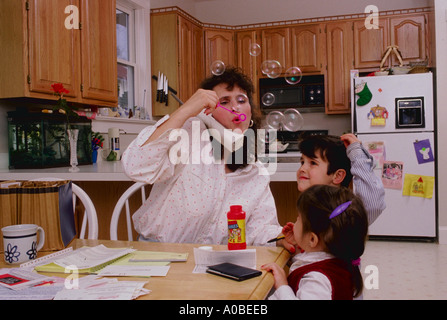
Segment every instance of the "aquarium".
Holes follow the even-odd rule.
[[[67,132],[67,120],[65,115],[57,113],[53,113],[49,114],[40,112],[16,111],[8,112],[8,131],[9,165],[9,169],[45,168],[66,166],[70,166],[70,150]],[[79,129],[77,148],[78,165],[92,164],[91,131],[91,120],[81,117],[69,117],[70,124],[73,129]]]

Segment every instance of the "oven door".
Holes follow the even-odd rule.
[[[274,88],[275,87],[267,88],[262,88],[260,91],[261,101],[261,109],[268,109],[289,108],[298,106],[302,106],[304,104],[303,97],[303,90],[302,86],[292,86],[288,87]]]

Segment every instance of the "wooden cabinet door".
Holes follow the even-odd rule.
[[[52,95],[51,84],[56,83],[62,83],[66,89],[71,92],[65,96],[71,97],[75,97],[79,96],[80,87],[79,40],[78,30],[65,28],[64,22],[67,15],[63,14],[67,5],[78,5],[78,1],[66,0],[30,0],[28,14],[28,48],[29,78],[28,76],[29,90],[32,93],[44,93]]]
[[[212,63],[218,60],[224,62],[225,66],[233,66],[235,62],[234,53],[234,31],[227,31],[205,30],[205,66],[206,76],[211,76],[211,67]]]
[[[82,21],[81,48],[83,98],[100,100],[104,101],[117,102],[117,61],[116,38],[116,4],[115,0],[99,0],[93,1],[81,0],[81,23]],[[56,2],[49,0],[53,3]]]
[[[292,66],[291,60],[290,39],[290,28],[276,28],[272,29],[262,30],[262,61],[269,60],[274,60],[278,61],[281,65],[283,72]]]
[[[327,24],[327,58],[328,62],[327,71],[327,95],[328,99],[326,109],[326,113],[331,114],[346,113],[350,113],[350,71],[353,66],[353,45],[352,22],[336,22]]]
[[[257,31],[241,31],[236,33],[236,53],[237,65],[243,72],[246,75],[252,80],[254,87],[254,92],[253,99],[256,105],[258,104],[259,98],[257,94],[259,85],[258,78],[258,71],[260,67],[261,53],[256,54],[253,47],[260,44],[257,43]],[[261,48],[259,45],[259,50]],[[249,53],[252,52],[253,54]]]
[[[413,16],[390,18],[391,44],[398,45],[402,58],[404,64],[407,64],[411,61],[423,61],[428,59],[428,40],[429,38],[426,34],[427,30],[426,25],[426,19],[425,15],[417,15]],[[392,65],[399,65],[398,59],[394,56],[392,58]]]
[[[388,19],[382,18],[379,21],[378,29],[367,29],[365,26],[365,19],[354,21],[354,68],[375,68],[379,66],[390,40],[389,36]],[[388,67],[389,63],[384,64]]]
[[[304,25],[291,28],[291,48],[292,62],[293,66],[300,68],[302,72],[319,72],[323,69],[323,65],[325,49],[324,37],[322,35],[322,26],[318,24],[312,25]]]
[[[192,24],[192,56],[191,65],[193,66],[192,77],[192,94],[199,88],[202,81],[204,80],[205,76],[204,48],[204,33],[202,27]]]
[[[236,33],[236,52],[237,66],[248,76],[254,81],[256,78],[257,72],[256,74],[258,62],[260,59],[260,55],[250,55],[251,47],[257,44],[256,39],[256,31],[242,31]]]
[[[180,16],[178,18],[179,55],[179,82],[178,95],[180,99],[184,102],[193,94],[193,86],[192,77],[194,68],[196,64],[193,64],[193,49],[192,51],[193,40],[192,23],[185,19]]]
[[[178,31],[179,39],[179,98],[184,102],[190,98],[199,87],[204,77],[203,46],[203,32],[202,28],[180,16],[179,17],[179,33]]]

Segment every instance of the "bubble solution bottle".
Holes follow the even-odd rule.
[[[227,214],[228,222],[228,250],[239,250],[246,249],[245,221],[246,213],[242,209],[242,205],[234,205],[230,206],[230,210]]]

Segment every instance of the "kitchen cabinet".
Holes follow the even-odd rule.
[[[401,53],[402,59],[404,64],[407,64],[411,61],[422,61],[429,60],[429,49],[428,38],[429,40],[427,23],[428,16],[424,14],[419,15],[414,15],[399,17],[393,17],[389,18],[390,24],[390,38],[391,44],[394,44],[398,46]],[[391,65],[399,65],[398,59],[393,55],[391,58]]]
[[[204,39],[204,60],[198,59],[194,61],[192,69],[188,69],[188,74],[195,69],[204,68],[206,76],[211,74],[211,63],[220,59],[227,65],[237,65],[252,79],[257,93],[259,78],[267,76],[261,73],[261,63],[266,60],[277,60],[282,66],[282,77],[287,69],[294,66],[299,67],[304,74],[325,74],[326,114],[350,114],[350,69],[358,69],[362,72],[374,71],[379,68],[382,56],[389,45],[398,45],[404,64],[414,61],[427,61],[430,67],[429,25],[428,23],[429,11],[427,7],[420,10],[409,9],[381,12],[378,29],[366,29],[365,20],[358,15],[316,18],[310,22],[290,21],[239,26],[217,26],[202,23],[192,18],[203,29]],[[249,55],[250,48],[255,42],[261,46],[261,53],[258,57]],[[398,64],[393,54],[385,66]],[[174,12],[183,15],[181,9],[176,8]],[[163,9],[153,9],[161,13],[165,11]],[[204,66],[198,61],[204,61]]]
[[[212,75],[211,65],[216,61],[221,61],[227,66],[232,65],[230,66],[235,66],[234,39],[234,31],[220,30],[205,30],[205,68],[206,76]]]
[[[179,16],[179,80],[179,97],[184,101],[189,99],[199,87],[201,82],[204,78],[204,66],[203,55],[204,45],[202,28],[194,24],[183,17]]]
[[[117,76],[116,14],[116,2],[108,0],[81,0],[81,20],[82,24],[81,37],[81,60],[82,72],[81,85],[82,99],[84,100],[117,102],[118,93]]]
[[[258,77],[260,68],[261,60],[261,56],[260,51],[257,55],[256,53],[250,54],[252,51],[254,46],[258,45],[261,51],[261,47],[258,42],[258,31],[251,30],[253,31],[242,31],[236,32],[236,54],[237,66],[252,80],[254,87],[255,92],[253,96],[254,101],[256,105],[259,105],[259,97],[257,93],[259,92],[259,84]]]
[[[290,41],[290,28],[274,28],[262,30],[262,61],[269,60],[275,60],[279,62],[283,70],[283,72],[292,66],[291,50]]]
[[[363,19],[354,21],[354,50],[355,54],[354,67],[358,69],[377,69],[380,65],[383,55],[389,45],[397,45],[402,56],[403,63],[408,64],[412,61],[430,61],[428,38],[428,15],[424,14],[418,14],[416,15],[409,15],[389,17],[380,17],[379,22],[378,29],[366,29]],[[400,64],[397,58],[394,54],[389,56],[387,60],[383,67],[396,66]]]
[[[318,73],[324,71],[326,64],[326,44],[324,34],[324,25],[320,24],[312,24],[310,25],[302,25],[291,28],[291,44],[292,66],[296,66],[300,68],[303,73]]]
[[[353,22],[354,30],[354,66],[356,69],[365,68],[379,68],[384,53],[389,43],[389,35],[388,20],[384,18],[379,19],[378,29],[367,29],[365,26],[365,21],[364,19]]]
[[[19,1],[0,1],[0,12],[5,13],[0,21],[0,39],[3,47],[0,53],[0,66],[2,70],[0,77],[0,98],[20,98],[25,97],[43,99],[57,99],[51,90],[51,84],[58,82],[63,84],[70,92],[66,97],[68,101],[78,103],[102,106],[117,106],[117,69],[116,46],[116,1],[104,0],[95,1],[83,0],[21,0]],[[65,13],[65,8],[70,5],[76,6],[80,24],[71,28],[65,27],[65,21],[69,15]]]
[[[325,81],[327,81],[327,90],[326,113],[331,114],[350,113],[350,71],[353,67],[353,47],[352,22],[332,22],[326,25],[327,64],[327,73]]]
[[[192,21],[176,12],[171,12],[160,14],[151,14],[151,23],[152,73],[158,75],[158,71],[167,77],[169,87],[177,91],[177,95],[182,101],[186,101],[199,87],[200,82],[204,79],[204,57],[203,50],[204,44],[202,27],[196,24]],[[168,104],[156,101],[156,94],[157,82],[152,82],[152,116],[161,116],[170,114],[179,107],[179,103],[169,95],[168,100]]]
[[[283,69],[283,73],[289,68],[295,66],[300,68],[303,73],[320,73],[325,67],[325,46],[323,24],[310,24],[308,25],[302,25],[286,28],[282,27],[269,29],[262,31],[262,60],[277,60],[281,65]]]

